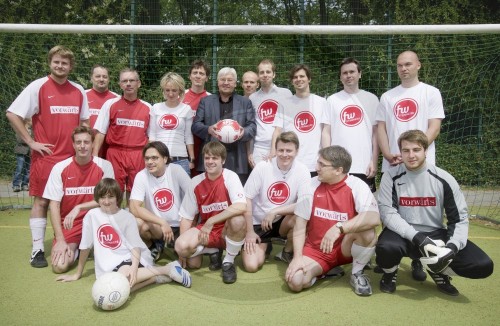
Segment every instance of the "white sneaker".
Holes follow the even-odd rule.
[[[186,270],[182,268],[178,261],[172,261],[174,262],[169,263],[170,267],[170,278],[176,282],[177,282],[188,288],[191,287],[192,279],[190,273]]]
[[[351,274],[350,284],[357,295],[364,296],[370,296],[372,293],[372,291],[369,278],[364,274],[363,275],[363,271],[360,271],[355,274]]]

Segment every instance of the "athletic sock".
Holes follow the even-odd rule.
[[[399,266],[400,265],[396,265],[391,268],[385,269],[387,268],[383,268],[381,269],[385,272],[383,273],[392,273],[396,271],[397,271],[397,270]]]
[[[235,259],[244,243],[244,239],[239,242],[234,241],[230,239],[226,236],[225,238],[226,242],[226,255],[224,258],[223,263],[229,262],[230,263],[234,263],[234,259]]]
[[[45,233],[47,222],[47,218],[30,218],[29,222],[32,235],[32,252],[36,252],[38,250],[44,250],[44,243]]]
[[[210,254],[218,252],[220,250],[217,248],[211,248],[205,247],[202,245],[197,245],[199,246],[195,249],[197,250],[188,258],[192,258],[203,254]]]
[[[364,267],[368,264],[371,258],[375,252],[375,247],[363,247],[354,243],[353,242],[351,249],[351,253],[353,258],[352,269],[352,274],[356,274],[357,272],[362,271]]]

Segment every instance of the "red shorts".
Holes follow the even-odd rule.
[[[68,230],[63,227],[62,230],[65,241],[69,244],[69,243],[73,243],[80,244],[82,236],[82,219],[76,219],[74,223],[72,228]],[[56,240],[54,236],[52,246],[56,245]],[[79,220],[80,222],[81,223],[76,222]]]
[[[131,191],[136,174],[146,167],[142,155],[142,149],[131,149],[116,147],[108,147],[106,155],[106,159],[111,162],[113,167],[116,181],[118,182],[122,191],[124,191],[126,186],[128,191]]]
[[[312,259],[318,263],[321,267],[324,274],[334,267],[351,263],[353,261],[352,257],[347,257],[343,256],[341,249],[341,241],[339,241],[339,244],[334,246],[332,252],[328,254],[323,253],[319,248],[314,247],[310,244],[306,242],[303,249],[303,255],[308,257]]]
[[[210,231],[208,243],[205,247],[210,248],[214,248],[225,249],[226,245],[225,238],[223,234],[225,223],[220,223],[213,226],[211,233]],[[203,227],[204,223],[196,226],[197,229],[199,230]]]
[[[39,155],[36,157],[32,156],[32,160],[31,164],[29,182],[29,196],[42,197],[51,171],[53,167],[58,161],[54,161],[53,158],[49,160]],[[60,161],[64,160],[63,157]]]

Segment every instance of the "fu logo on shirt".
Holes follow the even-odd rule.
[[[355,105],[351,105],[349,106],[345,106],[340,113],[340,119],[345,126],[350,127],[354,127],[360,124],[363,120],[363,111],[359,106]]]
[[[300,132],[305,133],[307,133],[314,129],[316,122],[316,120],[312,112],[308,111],[301,111],[295,116],[294,125],[296,129]]]
[[[120,246],[122,242],[120,237],[116,231],[111,225],[107,224],[103,224],[98,228],[97,233],[97,237],[98,241],[103,247],[108,248],[114,250],[120,247]]]
[[[173,130],[177,128],[179,123],[177,116],[172,114],[166,114],[162,116],[158,122],[160,128],[164,129],[165,130]]]
[[[274,122],[274,120],[278,107],[278,103],[273,100],[269,99],[264,101],[260,104],[260,105],[258,109],[257,114],[260,120],[265,124],[270,124]]]
[[[171,190],[164,188],[156,191],[153,195],[154,204],[158,210],[164,212],[169,211],[172,207],[174,203],[174,196]]]
[[[396,119],[402,122],[407,122],[413,119],[417,116],[418,112],[418,105],[416,101],[412,99],[402,99],[396,103],[393,109],[394,117],[395,115]]]
[[[274,183],[268,188],[267,193],[268,200],[272,203],[276,205],[280,205],[286,202],[288,199],[290,195],[290,189],[287,183],[282,181],[279,181]]]

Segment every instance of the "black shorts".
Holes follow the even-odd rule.
[[[280,235],[279,231],[281,224],[283,221],[285,217],[283,215],[281,218],[273,223],[272,224],[272,229],[268,231],[266,231],[262,230],[262,228],[260,224],[256,225],[253,226],[255,233],[260,237],[261,241],[261,243],[267,243],[271,242],[272,238],[284,238]]]
[[[358,173],[349,173],[349,174],[357,177],[363,180],[369,187],[372,193],[375,193],[376,191],[376,186],[375,177],[371,178],[366,178],[368,177],[364,174]]]
[[[132,265],[132,261],[130,260],[127,260],[123,261],[113,269],[113,272],[117,272],[120,268],[121,267],[126,265],[130,266]],[[144,267],[140,262],[138,268]]]
[[[167,247],[170,248],[174,248],[175,246],[175,242],[180,235],[180,227],[171,227],[172,231],[174,235],[174,240],[166,244]]]

